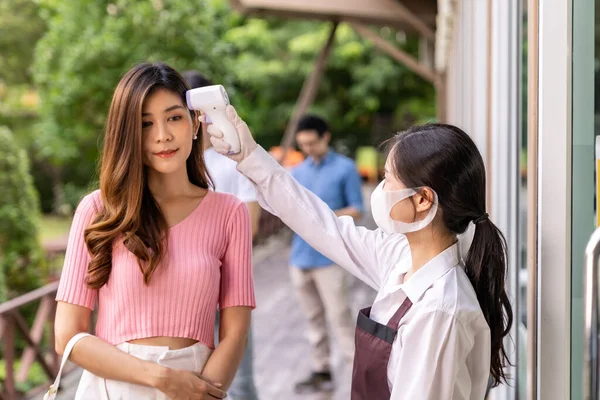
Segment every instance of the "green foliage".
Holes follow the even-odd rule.
[[[0,50],[0,81],[10,82],[12,84],[30,83],[29,69],[33,56],[32,45],[41,37],[45,30],[45,21],[39,16],[37,3],[32,0],[1,0],[0,5]]]
[[[392,124],[399,128],[422,118],[431,118],[435,115],[433,87],[386,55],[379,52],[370,43],[363,41],[347,24],[341,24],[338,28],[334,45],[316,101],[311,110],[320,114],[329,120],[336,139],[343,138],[353,147],[362,144],[374,144],[372,135],[373,119],[377,114],[396,116]],[[250,125],[258,131],[264,144],[270,145],[278,143],[292,111],[306,75],[312,70],[317,53],[324,44],[331,29],[330,24],[317,22],[250,19],[246,23],[230,29],[222,39],[231,45],[227,64],[234,66],[238,96],[233,96]],[[416,54],[418,46],[417,38],[409,38],[405,44],[396,43],[410,53]],[[390,136],[393,132],[387,131],[382,136]],[[375,132],[379,137],[382,132]]]
[[[215,30],[221,21],[211,19],[213,7],[209,7],[207,1],[190,2],[185,0],[157,1],[124,1],[83,0],[75,2],[45,2],[49,31],[37,45],[34,71],[41,98],[39,136],[42,155],[57,165],[68,165],[72,162],[85,160],[85,174],[90,177],[112,93],[119,79],[132,65],[146,60],[167,62],[179,69],[198,68],[220,79],[219,48],[216,44]]]
[[[36,187],[43,194],[41,198],[47,203],[46,209],[50,209],[52,204],[52,190],[45,190],[49,181],[47,172],[48,164],[41,162],[37,156],[37,147],[33,128],[37,120],[38,97],[34,87],[31,71],[33,60],[35,44],[46,31],[46,24],[40,13],[39,1],[33,0],[1,0],[0,6],[0,126],[6,126],[13,132],[14,138],[19,146],[27,150],[33,164],[32,170]]]
[[[0,5],[0,56],[0,126],[8,126],[14,134],[19,145],[32,150],[33,141],[32,128],[33,122],[37,116],[37,95],[32,85],[32,80],[30,68],[33,61],[34,45],[46,31],[46,24],[39,14],[39,7],[35,0],[1,0]]]
[[[44,270],[44,262],[38,240],[37,231],[39,220],[39,204],[37,196],[29,170],[29,163],[26,153],[16,145],[12,134],[6,127],[0,127],[0,194],[0,251],[0,302],[39,287],[41,283]]]
[[[48,29],[44,37],[37,43],[33,71],[40,95],[39,122],[36,126],[36,143],[40,156],[60,172],[62,182],[70,185],[65,197],[79,200],[78,194],[88,189],[94,174],[104,123],[113,91],[119,79],[132,65],[146,60],[167,62],[178,70],[197,69],[215,81],[225,85],[240,114],[248,121],[261,143],[267,147],[279,143],[305,78],[312,69],[316,55],[327,39],[330,25],[322,22],[269,19],[246,19],[231,11],[227,0],[87,0],[73,1],[39,0]],[[370,144],[392,134],[392,127],[402,128],[409,122],[433,117],[434,93],[432,86],[358,37],[348,25],[338,27],[335,45],[315,103],[311,111],[321,114],[329,120],[336,140],[340,140],[351,151],[358,145]],[[415,38],[408,38],[405,43],[395,41],[408,52],[416,55],[418,46]],[[373,123],[377,118],[391,121],[388,127]]]
[[[32,364],[27,378],[24,382],[18,382],[16,385],[17,390],[21,393],[26,393],[40,386],[48,381],[48,378],[45,373],[40,364],[36,362],[37,363]],[[0,359],[0,381],[4,380],[6,375],[5,366],[5,361]],[[19,369],[21,364],[21,360],[16,360],[14,366],[15,371]]]

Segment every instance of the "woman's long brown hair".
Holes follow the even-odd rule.
[[[169,66],[161,63],[144,63],[134,67],[125,74],[115,90],[107,119],[100,171],[100,185],[102,206],[92,224],[85,230],[84,239],[91,254],[91,261],[88,267],[87,284],[90,288],[99,289],[108,282],[112,266],[112,251],[115,240],[122,240],[127,249],[136,256],[146,284],[150,282],[152,276],[167,251],[167,241],[168,227],[165,219],[147,184],[147,168],[143,162],[142,137],[142,109],[145,98],[158,88],[163,88],[179,95],[184,105],[186,104],[186,92],[189,88],[182,76]],[[192,147],[191,154],[187,161],[187,171],[190,182],[197,186],[207,189],[211,183],[204,163],[202,142],[200,134]],[[195,112],[191,111],[192,120],[196,121]]]

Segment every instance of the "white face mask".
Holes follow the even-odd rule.
[[[374,191],[371,196],[371,204],[372,214],[377,225],[387,234],[398,233],[403,234],[420,230],[430,224],[436,214],[438,206],[438,199],[437,195],[434,191],[434,201],[427,216],[422,220],[410,223],[393,220],[390,215],[393,207],[399,202],[416,194],[417,190],[410,188],[391,191],[383,191],[385,180],[383,180]]]

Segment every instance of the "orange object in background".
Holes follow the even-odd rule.
[[[305,157],[301,152],[291,148],[287,152],[285,158],[281,164],[284,168],[292,168],[304,161]],[[274,146],[270,148],[269,152],[276,160],[280,161],[283,153],[283,148],[280,146]]]
[[[364,181],[375,184],[380,180],[383,175],[383,167],[385,160],[373,146],[363,146],[356,149],[356,163],[359,174]]]

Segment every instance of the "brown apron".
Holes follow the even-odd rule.
[[[370,319],[371,307],[361,310],[358,317],[355,338],[355,352],[352,381],[351,400],[390,400],[391,393],[388,384],[387,369],[393,342],[397,334],[397,328],[401,319],[413,305],[408,296],[386,325],[380,324]]]

